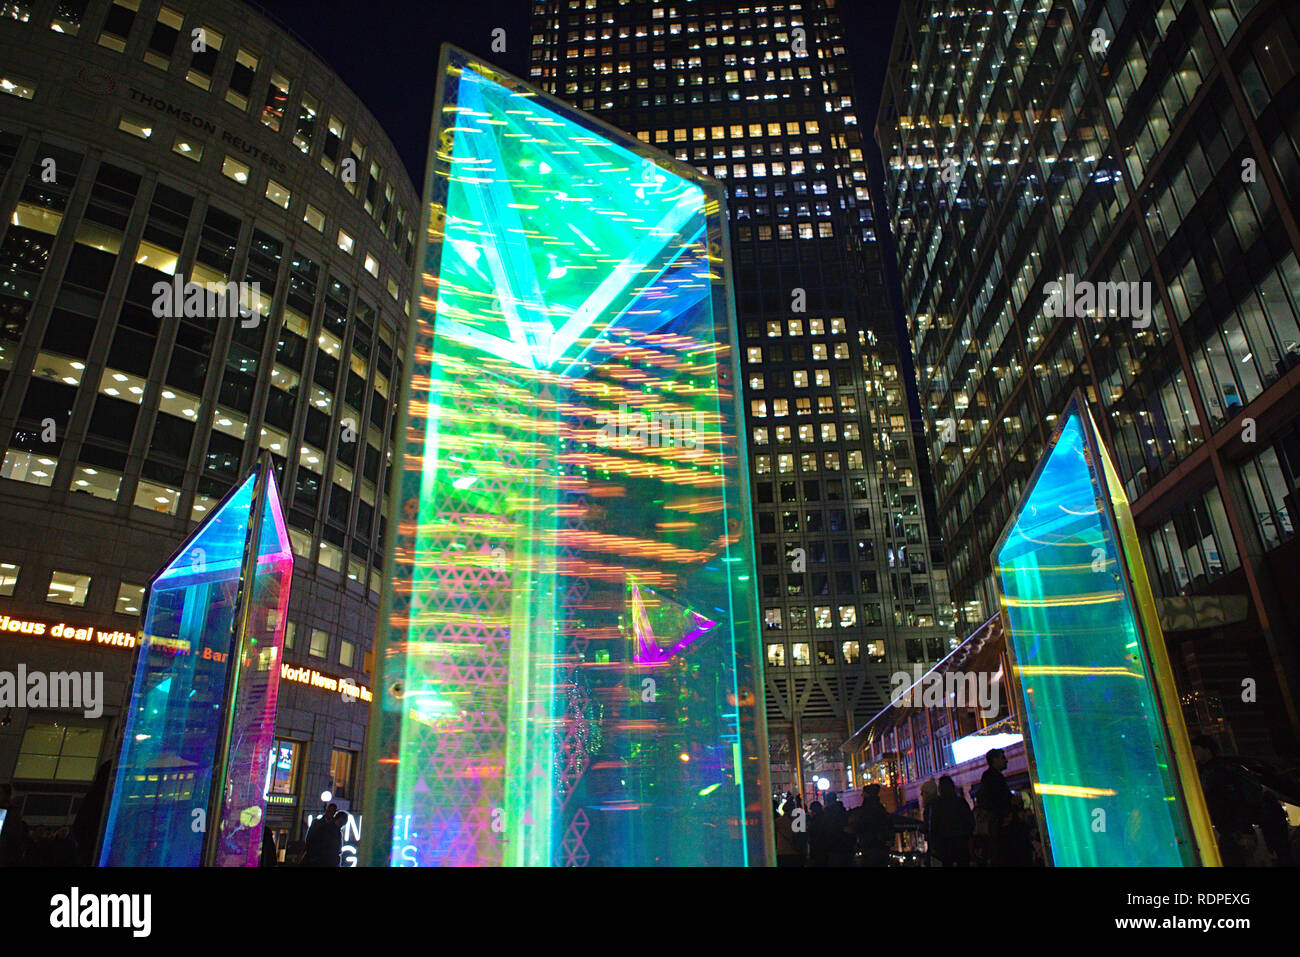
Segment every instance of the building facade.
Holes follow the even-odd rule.
[[[29,822],[58,824],[68,820],[101,761],[115,757],[145,583],[265,448],[273,457],[295,557],[268,819],[285,845],[327,790],[356,809],[365,729],[395,403],[406,339],[416,203],[414,190],[390,142],[367,110],[322,61],[278,27],[235,2],[193,4],[180,0],[35,0],[0,5],[0,329],[0,669],[103,671],[103,713],[93,717],[46,709],[0,709],[0,779],[16,781]],[[234,282],[245,311],[220,298],[189,300],[194,289],[217,290]]]
[[[959,630],[968,633],[998,609],[990,551],[1018,501],[1073,388],[1084,388],[1131,501],[1191,731],[1217,734],[1225,749],[1258,754],[1295,753],[1296,637],[1300,630],[1296,487],[1300,462],[1300,236],[1294,206],[1300,183],[1300,82],[1300,9],[1270,0],[1041,0],[976,4],[955,0],[908,0],[900,15],[877,127],[934,474]]]
[[[881,263],[868,179],[839,17],[833,0],[800,0],[752,6],[719,0],[539,0],[533,4],[531,79],[539,86],[713,176],[726,187],[754,503],[760,604],[765,630],[765,688],[775,790],[813,789],[813,775],[845,787],[839,743],[888,703],[890,675],[914,662],[937,662],[950,648],[949,610],[931,580],[931,558],[904,383]]]

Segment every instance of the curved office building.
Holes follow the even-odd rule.
[[[105,675],[101,705],[70,710],[49,699],[0,708],[0,780],[16,780],[29,824],[68,822],[99,764],[115,754],[144,583],[265,449],[273,455],[295,556],[269,820],[285,844],[328,789],[347,806],[359,789],[391,441],[408,314],[416,217],[415,192],[393,148],[373,117],[323,62],[275,25],[238,3],[179,0],[21,0],[0,5],[0,625],[0,670],[80,671]]]

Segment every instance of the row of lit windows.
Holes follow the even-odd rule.
[[[70,607],[85,607],[93,576],[76,572],[54,569],[46,583],[46,602]],[[120,580],[114,610],[117,614],[134,617],[142,614],[146,586]],[[0,561],[0,596],[10,597],[14,595],[22,565]],[[308,654],[314,658],[329,659],[331,640],[329,633],[319,629],[311,629]],[[341,639],[339,643],[338,663],[345,667],[356,668],[356,643]],[[295,622],[287,622],[284,646],[286,651],[293,651],[297,626]],[[367,653],[365,670],[369,671],[371,656]]]
[[[842,437],[846,442],[860,439],[860,429],[857,422],[844,423],[842,435],[838,434],[836,424],[832,422],[822,422],[819,429],[811,424],[803,424],[796,427],[798,440],[802,444],[807,445],[836,442]],[[774,430],[776,444],[781,445],[791,444],[795,430],[788,426],[779,426]],[[755,427],[752,431],[754,445],[761,446],[769,444],[769,430],[765,427]]]
[[[823,469],[827,471],[841,471],[841,460],[839,451],[827,451],[822,454],[820,470],[818,464],[818,457],[816,453],[803,453],[799,455],[799,469],[805,473],[814,473]],[[777,474],[791,474],[795,472],[795,454],[782,454],[775,456]],[[772,473],[773,457],[769,455],[756,455],[755,460],[755,474],[762,475]],[[846,453],[848,470],[859,470],[865,467],[862,450],[851,450]]]
[[[189,448],[193,427],[198,421],[199,400],[197,394],[166,386],[159,397],[154,443],[158,443],[160,430],[166,434],[162,447]],[[16,446],[8,450],[2,467],[3,477],[45,486],[52,485],[58,452],[39,452],[39,437],[16,435]],[[80,386],[85,365],[81,359],[46,351],[37,356],[22,419],[39,423],[41,414],[25,410],[30,401],[46,401],[32,397],[40,380],[57,383],[56,389]],[[238,467],[239,447],[217,449],[218,432],[242,442],[248,425],[248,416],[219,405],[215,411],[208,468],[219,474]],[[118,501],[123,486],[125,459],[115,468],[106,468],[101,461],[80,461],[71,475],[72,490]],[[132,505],[174,515],[182,498],[176,482],[154,481],[143,475],[133,489]],[[148,383],[139,375],[109,367],[100,378],[97,391],[111,400],[141,406]],[[63,216],[51,210],[20,203],[10,241],[21,233],[52,234],[58,231]],[[361,499],[372,519],[383,437],[379,429],[371,426],[366,437],[366,476],[359,484]],[[110,438],[113,442],[129,444],[136,420],[135,413],[125,419],[119,409],[100,409],[96,403],[91,430],[97,435],[113,421]],[[83,219],[74,238],[104,253],[116,255],[120,250],[121,235]],[[322,542],[319,559],[341,573],[346,563],[349,577],[364,581],[364,564],[346,560],[343,550]],[[176,254],[149,243],[143,243],[135,261],[170,273],[176,266]],[[271,396],[288,389],[283,405],[294,408],[300,375],[277,364],[273,371]],[[289,455],[289,434],[264,424],[260,444],[281,456]],[[305,442],[300,454],[300,479],[312,475],[307,466],[320,470],[326,453]],[[308,321],[286,306],[282,338],[291,332],[301,340],[308,335]],[[389,378],[376,368],[373,404],[382,419],[388,400]],[[320,351],[336,361],[342,356],[343,343],[325,328],[319,334]],[[340,464],[335,466],[332,505],[342,489],[350,493],[354,483],[352,470]],[[316,385],[310,385],[310,403],[326,411],[336,405],[332,394]],[[215,502],[214,496],[196,493],[190,520],[200,520]],[[365,383],[368,366],[364,358],[354,355],[350,359],[351,379]],[[221,280],[225,277],[196,262],[195,275],[201,279]],[[342,411],[359,423],[362,415],[348,405]],[[381,324],[378,330],[380,339],[391,344],[389,331]],[[358,518],[358,533],[369,539],[370,521],[364,530]],[[306,556],[310,542],[298,543],[297,551]],[[71,397],[58,396],[58,402],[71,407]],[[346,524],[350,509],[334,517]],[[174,360],[167,375],[169,383],[177,369]],[[242,369],[250,361],[241,356],[235,359]],[[122,327],[117,338],[131,331]],[[318,506],[313,500],[309,506],[314,513]]]
[[[72,571],[53,569],[46,581],[46,602],[79,608],[85,605],[91,584],[91,576]],[[119,582],[114,612],[124,615],[138,615],[141,610],[146,586]],[[22,565],[0,561],[0,596],[9,597],[14,595]]]
[[[391,181],[383,186],[384,203],[378,197],[384,170],[373,158],[368,166],[370,181],[365,180],[366,143],[354,135],[344,158],[345,122],[333,114],[322,124],[318,99],[304,89],[291,140],[302,153],[309,154],[315,142],[321,142],[320,166],[333,176],[345,158],[355,165],[356,177],[343,183],[394,241],[405,233],[408,246],[413,245],[413,232],[404,227],[405,211],[400,205],[393,207],[394,188]],[[190,50],[190,62],[185,74],[186,81],[208,92],[212,89],[218,57],[228,41],[222,33],[202,23],[185,32],[183,12],[161,5],[142,56],[145,63],[166,73],[179,50]],[[225,102],[241,112],[247,112],[251,103],[253,83],[262,58],[246,46],[235,48]],[[139,0],[113,0],[97,40],[101,46],[123,53],[140,5]],[[272,131],[279,132],[285,120],[292,80],[272,70],[259,120]],[[89,0],[60,0],[49,28],[59,33],[76,36],[82,29]],[[0,89],[31,99],[34,84],[0,80]],[[26,7],[21,2],[9,6]]]
[[[117,125],[120,130],[146,140],[152,137],[154,129],[150,119],[125,112]],[[202,141],[181,134],[173,140],[172,151],[195,162],[201,162],[204,152]],[[250,166],[226,154],[222,160],[221,171],[223,175],[242,186],[249,182]],[[292,198],[291,189],[268,176],[263,198],[283,209],[288,209]],[[325,214],[311,203],[305,203],[303,221],[324,235],[326,228]],[[335,239],[337,247],[350,256],[358,254],[354,237],[343,228],[339,228]],[[380,276],[380,265],[376,256],[367,252],[362,255],[364,269],[377,280]],[[397,302],[402,291],[398,277],[390,273],[387,279],[387,292]],[[410,305],[408,296],[405,307],[408,314]]]
[[[357,643],[344,639],[339,639],[337,661],[343,667],[361,670],[369,674],[373,668],[373,652],[366,652],[362,661],[358,663],[356,654]],[[330,633],[322,629],[304,627],[308,637],[306,652],[309,657],[330,661],[331,646],[333,642]],[[300,624],[294,621],[287,621],[284,639],[284,652],[295,652]]]
[[[766,653],[767,665],[771,668],[783,668],[788,664],[799,667],[812,665],[812,645],[807,642],[795,642],[790,645],[788,658],[786,644],[768,644]],[[861,659],[861,646],[859,640],[840,642],[840,660],[845,664],[858,664]],[[834,642],[817,642],[816,646],[817,652],[817,664],[824,666],[832,666],[836,664]],[[881,662],[885,660],[885,643],[879,640],[867,642],[867,658],[873,662]]]

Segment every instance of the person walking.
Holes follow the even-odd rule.
[[[259,867],[277,866],[278,861],[278,853],[274,836],[268,826],[263,825]]]
[[[17,810],[14,791],[11,784],[0,784],[0,826],[0,867],[20,866],[30,862],[32,840],[28,827]]]

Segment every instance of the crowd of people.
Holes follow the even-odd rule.
[[[104,792],[98,781],[102,776],[107,787],[107,775],[101,772],[82,803],[73,824],[61,826],[29,825],[20,814],[16,792],[11,784],[0,782],[0,811],[3,822],[0,826],[0,867],[65,867],[92,866],[104,800]],[[309,828],[304,840],[288,842],[282,862],[274,837],[269,828],[263,827],[259,862],[261,866],[339,867],[342,863],[343,831],[349,816],[331,802]]]
[[[1008,763],[1002,749],[991,749],[986,756],[987,766],[977,786],[973,807],[948,775],[925,781],[920,787],[919,818],[888,812],[881,803],[879,785],[864,787],[862,805],[847,811],[835,792],[828,792],[825,803],[812,801],[805,810],[799,795],[785,795],[774,800],[778,866],[884,866],[907,858],[900,834],[918,834],[923,851],[913,856],[924,866],[1033,866],[1045,864],[1044,850],[1028,793],[1012,791],[1003,775]],[[1291,828],[1281,799],[1300,804],[1300,783],[1242,758],[1221,756],[1212,738],[1200,736],[1191,741],[1204,796],[1224,866],[1290,866],[1300,859],[1300,828]]]
[[[1198,768],[1207,809],[1216,832],[1223,866],[1292,866],[1300,857],[1300,828],[1292,828],[1277,795],[1282,794],[1290,801],[1300,804],[1300,789],[1295,782],[1259,764],[1250,769],[1241,758],[1222,756],[1212,737],[1201,735],[1192,740],[1192,749]]]
[[[916,832],[924,840],[919,862],[926,866],[1032,866],[1044,863],[1035,817],[1023,794],[1014,793],[1005,780],[1006,757],[999,748],[987,752],[988,767],[981,778],[973,809],[948,775],[925,782],[921,790],[920,819],[890,812],[882,804],[879,785],[866,785],[860,806],[847,810],[835,792],[827,791],[825,803],[813,800],[805,810],[799,795],[788,795],[774,800],[778,866],[888,866],[895,856],[902,858],[899,833]]]

